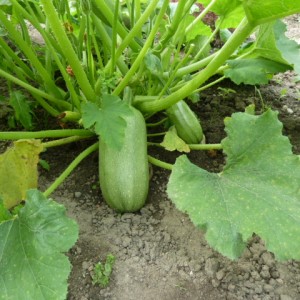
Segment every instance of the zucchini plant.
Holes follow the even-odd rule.
[[[281,135],[281,126],[275,113],[269,110],[260,116],[255,116],[250,109],[224,120],[228,137],[218,144],[205,144],[200,120],[190,108],[189,101],[196,101],[199,93],[229,77],[236,84],[266,84],[274,74],[288,70],[300,71],[299,45],[285,37],[285,24],[279,19],[300,11],[300,3],[290,0],[243,1],[237,0],[179,0],[176,4],[166,0],[140,1],[101,0],[61,1],[10,0],[0,2],[0,76],[6,81],[16,118],[27,130],[32,128],[32,116],[25,93],[15,90],[17,85],[31,95],[31,99],[50,116],[68,125],[67,129],[45,129],[40,131],[0,132],[0,140],[20,140],[1,157],[0,174],[0,216],[3,220],[0,226],[0,236],[8,236],[10,226],[27,218],[27,209],[32,197],[42,198],[33,209],[37,209],[86,156],[99,149],[99,174],[102,193],[109,206],[120,212],[135,212],[145,204],[149,186],[148,162],[172,171],[167,191],[170,198],[180,210],[188,213],[195,225],[204,229],[208,243],[223,254],[233,259],[241,255],[249,238],[254,233],[260,235],[278,259],[300,259],[299,241],[300,229],[299,177],[300,173],[299,158],[292,154],[288,140]],[[31,190],[37,188],[37,181],[23,181],[35,174],[40,150],[88,138],[94,142],[78,156],[44,193]],[[190,163],[186,156],[180,156],[174,166],[147,155],[147,145],[163,146],[167,149],[188,151],[222,149],[227,156],[226,166],[220,174],[212,174]],[[15,275],[13,262],[1,278],[0,289],[5,291],[4,297],[18,297],[10,279]],[[28,290],[28,298],[38,298],[34,287],[47,290],[58,282],[33,283]],[[8,264],[10,243],[6,242],[0,249],[0,269]],[[28,24],[40,34],[41,44],[32,40]],[[13,171],[8,178],[5,173],[8,169],[21,171],[27,176],[17,176]],[[61,288],[56,299],[64,299],[67,288]],[[162,143],[154,143],[151,138],[162,136]],[[221,47],[215,47],[215,39],[222,40]],[[158,132],[161,124],[168,132]],[[215,17],[207,23],[206,15]],[[62,285],[66,278],[56,278]],[[20,207],[15,214],[11,213],[15,207]],[[283,246],[278,247],[278,239],[282,240]],[[25,277],[26,269],[18,275]],[[6,240],[12,242],[16,235]],[[21,157],[28,158],[25,164]],[[7,190],[7,181],[12,185]],[[45,299],[54,299],[52,294]],[[70,225],[65,223],[66,232]],[[33,147],[38,150],[27,151]]]

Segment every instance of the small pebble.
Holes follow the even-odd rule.
[[[75,198],[80,198],[82,194],[81,192],[75,192],[74,194]]]

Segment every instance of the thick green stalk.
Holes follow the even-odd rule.
[[[223,148],[222,144],[188,144],[189,148],[192,150],[222,150]],[[150,146],[154,146],[162,148],[165,148],[159,143],[151,142],[147,142],[147,145]]]
[[[109,52],[111,52],[112,46],[112,41],[110,37],[104,27],[102,21],[97,18],[95,14],[92,14],[93,23],[102,41],[103,47],[109,49]],[[119,69],[124,76],[128,71],[128,70],[127,66],[122,58],[123,57],[118,57],[117,62],[116,62]],[[101,78],[99,78],[95,85],[95,90],[98,95],[98,88],[101,83],[99,80],[101,81]],[[108,67],[107,72],[110,70]]]
[[[205,8],[197,17],[194,21],[187,26],[185,30],[185,34],[187,34],[193,27],[194,26],[203,19],[204,16],[208,13],[218,0],[212,0]]]
[[[148,156],[148,161],[152,164],[157,166],[168,170],[172,170],[173,165],[162,161],[153,157],[149,155]]]
[[[196,55],[193,60],[194,61],[198,61],[198,59],[202,56],[203,52],[204,50],[205,52],[206,47],[210,45],[211,41],[215,38],[216,34],[218,33],[220,28],[221,22],[216,26],[216,27],[214,31],[213,31],[209,37],[204,43],[201,48]]]
[[[34,76],[32,71],[20,58],[6,43],[3,39],[4,38],[0,37],[0,48],[2,48],[4,49],[0,51],[2,52],[5,51],[10,58],[14,63],[12,64],[8,64],[8,66],[14,65],[13,66],[14,69],[15,67],[15,65],[21,66],[20,67],[26,75],[27,77],[32,79],[33,77]]]
[[[33,139],[54,138],[61,138],[73,136],[88,137],[90,137],[94,135],[93,133],[87,130],[81,129],[63,129],[59,130],[48,130],[32,132],[21,132],[23,131],[17,132],[0,132],[0,140],[9,140],[28,139]]]
[[[192,44],[183,58],[183,60],[182,58],[173,70],[172,70],[170,74],[171,74],[164,86],[164,87],[160,93],[159,95],[159,99],[160,98],[167,93],[166,92],[167,90],[168,94],[170,90],[169,89],[170,85],[174,82],[174,80],[177,76],[177,72],[182,65],[186,63],[189,58],[190,54],[194,48],[194,45]],[[172,63],[172,65],[171,68],[173,65]],[[180,45],[181,47],[181,44]],[[178,53],[177,54],[178,56]]]
[[[65,170],[44,193],[45,197],[49,197],[50,194],[54,192],[54,190],[58,188],[58,186],[62,184],[62,183],[78,165],[80,162],[90,154],[98,149],[99,145],[99,142],[96,143],[89,147],[79,154]]]
[[[0,69],[0,76],[3,77],[8,80],[13,82],[29,91],[30,93],[35,94],[46,99],[55,105],[65,110],[71,110],[72,108],[71,104],[65,101],[58,99],[55,97],[32,86],[29,84],[24,82],[10,74]]]
[[[95,101],[96,95],[88,79],[79,59],[76,54],[60,20],[53,4],[52,1],[45,0],[41,0],[44,10],[54,35],[60,47],[64,52],[64,54],[68,61],[74,73],[78,83],[83,93],[88,101]]]
[[[188,145],[191,150],[222,150],[223,148],[221,144],[190,144]]]
[[[212,59],[216,56],[218,52],[215,52],[209,56],[197,62],[193,63],[189,65],[178,69],[176,73],[177,78],[178,77],[182,77],[185,75],[198,71],[202,68],[208,65]],[[164,72],[163,74],[163,78],[165,78],[165,79],[170,77],[170,72]]]
[[[116,53],[116,58],[119,58],[122,54],[125,49],[135,37],[140,35],[142,27],[148,19],[155,9],[157,4],[160,0],[152,0],[140,18],[133,27],[122,42],[118,47]],[[110,68],[112,61],[110,60],[107,64],[105,68]]]
[[[42,80],[49,91],[56,97],[63,97],[62,93],[55,84],[51,77],[50,77],[49,73],[43,66],[39,60],[38,57],[30,45],[29,45],[23,40],[22,36],[15,28],[12,22],[8,20],[5,14],[0,10],[0,20],[2,24],[8,32],[11,39],[15,42],[19,49],[23,52],[30,63],[36,71],[42,78]]]
[[[250,35],[254,28],[253,25],[248,22],[246,18],[245,18],[222,48],[209,64],[201,71],[199,73],[195,78],[188,82],[181,88],[175,92],[165,98],[160,100],[156,100],[152,102],[142,102],[138,107],[141,111],[149,113],[153,112],[157,112],[165,109],[183,99],[191,94],[213,75],[214,75],[218,68],[224,64],[225,62],[245,39]]]
[[[159,121],[155,123],[146,123],[146,126],[149,127],[155,127],[161,125],[168,120],[168,118],[164,118]]]
[[[159,43],[154,49],[155,52],[160,52],[164,50],[168,42],[174,35],[180,25],[179,25],[182,20],[184,12],[184,8],[186,3],[186,0],[179,0],[178,3],[174,16],[170,25],[166,27],[168,28],[167,29],[165,33],[162,37]]]
[[[141,15],[141,5],[140,0],[135,0],[134,3],[134,8],[133,6],[134,12],[134,21],[136,22],[140,19]],[[141,36],[141,32],[140,32],[138,36]],[[150,1],[153,2],[155,1]],[[151,6],[151,3],[150,4]]]
[[[93,4],[95,4],[96,8],[96,10],[94,12],[98,17],[97,10],[104,16],[111,26],[113,26],[114,19],[114,15],[110,8],[109,8],[104,0],[93,0]],[[125,39],[128,33],[128,32],[118,20],[117,25],[117,31],[119,36],[123,39]],[[135,40],[131,40],[130,45],[133,51],[137,52],[139,51],[141,47],[140,46]]]
[[[47,21],[46,24],[46,29],[42,28],[41,24],[39,22],[35,17],[35,15],[30,5],[29,5],[28,9],[30,9],[31,14],[26,11],[16,0],[10,0],[13,2],[14,8],[18,13],[18,14],[22,15],[38,30],[45,42],[45,45],[47,45],[45,58],[46,62],[46,66],[45,66],[47,70],[51,70],[53,62],[52,61],[52,56],[55,61],[65,81],[68,91],[70,94],[73,103],[76,108],[80,111],[80,101],[72,82],[71,82],[69,74],[66,71],[66,67],[62,65],[61,59],[58,54],[55,48],[56,43],[53,39],[49,34],[47,29],[49,26]],[[42,105],[45,109],[53,115],[44,105]]]
[[[76,142],[81,140],[89,138],[89,136],[85,137],[79,136],[72,136],[68,137],[60,139],[47,142],[42,143],[42,146],[45,148],[55,147],[64,145],[70,143]]]
[[[119,12],[119,8],[120,0],[115,0],[115,7],[113,23],[112,30],[112,36],[111,61],[112,62],[111,67],[110,75],[112,76],[113,75],[115,71],[116,62],[116,58],[117,40],[117,27]]]
[[[133,77],[135,73],[140,66],[147,52],[150,48],[161,23],[161,21],[168,6],[169,2],[170,1],[164,0],[164,2],[153,27],[143,47],[140,51],[132,66],[120,83],[113,92],[114,95],[119,95]]]

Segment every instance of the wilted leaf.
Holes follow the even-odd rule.
[[[119,97],[111,95],[104,95],[101,102],[101,107],[97,106],[97,104],[90,102],[83,105],[82,110],[82,116],[83,124],[85,128],[90,128],[94,125],[95,132],[104,140],[107,145],[116,149],[120,149],[123,143],[126,125],[125,116],[132,113],[128,104],[121,100]]]
[[[53,300],[66,299],[67,291],[67,279],[70,272],[70,264],[67,257],[61,253],[66,252],[74,244],[78,237],[78,227],[76,223],[65,215],[65,208],[53,201],[45,198],[42,193],[36,190],[31,190],[27,193],[25,206],[20,210],[17,217],[11,220],[0,223],[0,291],[0,299],[34,299]]]
[[[180,152],[184,152],[188,153],[190,152],[190,148],[189,147],[177,134],[177,132],[175,126],[171,126],[169,130],[165,135],[162,143],[161,144],[166,150],[170,151],[174,151],[176,150]]]
[[[25,199],[26,190],[33,188],[37,188],[38,178],[37,166],[39,159],[39,154],[43,149],[43,147],[40,140],[19,140],[14,142],[14,146],[10,148],[4,153],[0,155],[0,195],[4,202],[5,208],[10,208],[16,205]]]
[[[222,141],[223,149],[227,156],[226,165],[222,173],[210,173],[194,165],[184,156],[179,157],[173,167],[168,187],[168,194],[178,209],[188,213],[195,225],[206,229],[206,238],[210,245],[223,254],[231,258],[239,258],[245,247],[246,243],[253,233],[258,234],[265,242],[267,247],[279,260],[293,259],[300,259],[300,162],[298,156],[292,154],[291,147],[287,137],[282,136],[282,124],[278,121],[276,112],[269,110],[261,116],[257,116],[246,113],[235,113],[231,118],[227,118],[225,123],[228,136]]]

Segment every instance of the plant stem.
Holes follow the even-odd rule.
[[[197,17],[193,22],[189,24],[185,30],[185,34],[186,34],[192,29],[195,24],[196,26],[196,23],[200,22],[203,18],[209,11],[218,0],[212,0],[205,8]]]
[[[58,187],[70,174],[77,166],[80,162],[90,154],[98,149],[99,145],[99,142],[96,143],[89,147],[79,154],[65,170],[51,185],[43,194],[44,194],[44,196],[48,198],[50,194],[54,192],[54,190],[58,188]]]
[[[180,26],[179,25],[183,17],[184,12],[184,8],[186,1],[187,0],[179,0],[177,6],[174,16],[170,25],[167,26],[167,29],[165,33],[162,37],[158,45],[154,48],[154,52],[157,53],[155,52],[159,53],[165,49],[167,43],[174,35]]]
[[[76,54],[60,20],[53,4],[52,1],[45,0],[41,0],[44,10],[54,35],[60,47],[64,52],[65,57],[67,58],[68,62],[72,68],[78,83],[81,89],[87,100],[94,102],[96,98],[96,94],[91,86],[89,81],[79,59]]]
[[[189,148],[192,150],[222,150],[223,148],[222,144],[188,144]]]
[[[139,20],[138,20],[134,26],[126,36],[120,45],[117,49],[116,53],[116,57],[119,58],[123,52],[124,50],[130,43],[134,38],[141,34],[141,29],[142,27],[153,12],[154,11],[159,0],[154,0],[150,2],[150,3]],[[112,62],[112,58],[107,64],[105,67],[106,69],[109,68]]]
[[[163,119],[155,123],[147,123],[146,126],[149,127],[154,127],[158,126],[162,124],[167,120],[169,119],[167,118],[163,118]]]
[[[166,132],[161,132],[159,133],[154,133],[150,134],[150,133],[146,135],[149,137],[151,137],[162,136],[166,134]]]
[[[168,6],[169,2],[170,1],[164,0],[163,6],[162,7],[158,15],[154,25],[143,47],[140,51],[139,54],[128,72],[124,77],[120,83],[113,92],[113,95],[119,95],[126,86],[131,79],[133,78],[134,74],[141,64],[143,60],[144,57],[151,46],[159,27],[161,23],[161,21]]]
[[[49,35],[49,26],[47,21],[46,29],[43,28],[39,22],[35,17],[35,14],[32,9],[30,5],[28,5],[29,13],[15,0],[11,0],[14,5],[14,9],[19,13],[17,14],[23,15],[25,19],[29,20],[32,25],[38,30],[45,42],[46,47],[45,60],[46,61],[45,66],[46,70],[51,71],[53,63],[52,60],[52,56],[55,61],[59,69],[64,80],[71,97],[72,101],[76,108],[80,111],[80,101],[69,75],[66,71],[66,67],[63,64],[58,54],[57,49],[55,49],[56,44],[52,37],[52,33]],[[47,111],[53,115],[46,106],[41,104]],[[39,9],[36,6],[35,9]],[[33,76],[29,77],[33,79]]]
[[[189,74],[193,72],[198,71],[202,68],[208,65],[217,54],[219,52],[215,52],[209,56],[197,62],[193,63],[189,65],[178,69],[177,73],[176,74],[177,77],[181,77],[187,74]],[[164,72],[163,74],[163,78],[169,78],[170,74],[169,72]]]
[[[94,0],[93,3],[94,4],[96,9],[94,12],[101,21],[104,21],[100,18],[99,17],[99,13],[98,15],[97,10],[101,12],[101,13],[106,19],[110,24],[112,27],[113,25],[114,15],[110,8],[109,8],[104,0]],[[118,35],[120,35],[122,39],[125,39],[128,33],[128,32],[122,25],[118,20],[117,25],[117,29]],[[130,45],[131,49],[136,52],[139,52],[141,47],[140,46],[135,40],[131,40]]]
[[[119,8],[120,0],[115,0],[115,7],[113,23],[112,28],[112,39],[111,58],[111,69],[110,73],[111,77],[114,73],[116,64],[116,58],[117,40],[117,27],[119,12]]]
[[[8,140],[29,139],[33,139],[52,138],[60,138],[74,136],[86,137],[90,137],[94,135],[91,131],[86,130],[82,129],[62,129],[60,130],[50,130],[31,132],[0,132],[0,140]]]
[[[66,110],[71,110],[72,108],[71,104],[65,101],[57,99],[56,97],[49,94],[36,88],[25,82],[24,82],[10,74],[0,69],[0,76],[1,76],[8,80],[13,82],[29,91],[30,93],[35,94],[48,100],[53,103],[53,104]]]
[[[0,9],[0,20],[3,24],[5,28],[9,33],[9,35],[18,46],[21,51],[25,54],[28,60],[33,67],[36,71],[42,78],[42,80],[47,88],[57,97],[63,97],[63,93],[59,90],[50,76],[48,71],[44,68],[35,52],[33,51],[32,47],[25,42],[22,37],[20,33],[14,27],[13,23],[7,19],[7,16]]]
[[[195,78],[188,82],[181,88],[172,94],[163,99],[152,101],[154,102],[144,102],[140,103],[138,107],[141,111],[146,112],[157,112],[163,110],[167,108],[188,96],[194,92],[200,86],[213,75],[218,69],[230,56],[243,41],[250,35],[254,28],[253,25],[248,22],[246,18],[244,18],[235,31],[222,48],[209,64],[201,71],[199,73]]]
[[[221,150],[223,149],[222,144],[187,144],[191,150]],[[147,142],[147,145],[150,146],[155,146],[159,147],[164,148],[160,143],[151,142]]]
[[[112,48],[112,41],[103,24],[101,20],[99,20],[95,14],[92,14],[92,17],[93,23],[99,35],[102,40],[102,44],[105,45],[104,49],[109,49],[109,55],[110,57],[110,52]],[[124,59],[121,58],[123,57],[118,57],[116,62],[119,69],[124,76],[128,71],[127,65],[125,64]],[[102,80],[100,75],[95,85],[95,90],[98,95],[99,93],[99,86],[101,86],[101,82]],[[110,62],[106,64],[105,68],[107,68],[107,71],[109,75],[110,68],[108,68],[111,62]]]
[[[149,155],[148,156],[148,161],[152,164],[157,166],[168,170],[172,170],[173,165],[162,161],[153,157]]]
[[[42,146],[45,148],[55,147],[63,145],[70,143],[79,141],[85,139],[90,138],[90,136],[72,136],[68,137],[60,139],[47,142],[42,143]]]

